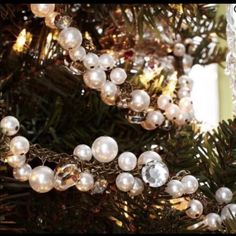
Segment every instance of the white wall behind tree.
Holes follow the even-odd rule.
[[[211,64],[206,66],[198,65],[193,66],[189,74],[192,79],[193,79],[194,83],[191,96],[192,97],[195,116],[198,121],[202,122],[202,131],[206,131],[216,127],[219,121],[219,100],[218,75],[218,71],[217,64]]]

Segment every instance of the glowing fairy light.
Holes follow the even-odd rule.
[[[31,42],[32,38],[32,37],[31,33],[27,32],[26,29],[23,29],[19,34],[14,45],[13,46],[13,50],[19,52],[20,52],[24,51],[26,44],[28,47]]]

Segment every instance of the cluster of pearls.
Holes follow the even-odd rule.
[[[192,113],[193,108],[192,103],[190,96],[190,91],[189,85],[191,84],[192,80],[191,78],[185,75],[184,75],[179,78],[179,82],[180,88],[178,92],[179,101],[178,105],[173,103],[173,102],[172,98],[168,95],[160,95],[157,100],[157,104],[158,110],[151,111],[147,112],[146,119],[141,123],[142,127],[148,130],[153,130],[160,126],[164,123],[165,118],[180,126],[190,123],[193,118]]]
[[[9,155],[6,159],[9,165],[14,168],[13,173],[14,178],[20,181],[25,181],[29,180],[30,187],[36,191],[41,193],[50,191],[53,187],[53,183],[54,173],[49,167],[43,166],[39,166],[33,169],[32,169],[30,165],[26,163],[26,155],[30,149],[30,145],[28,140],[24,137],[20,136],[15,136],[10,142],[9,146],[11,155]],[[9,136],[15,135],[19,129],[20,125],[18,120],[14,117],[10,116],[5,116],[1,121],[0,125],[2,133]]]
[[[233,197],[233,193],[229,188],[225,187],[221,187],[216,191],[215,196],[216,201],[220,204],[228,204],[228,205],[224,206],[221,211],[221,215],[214,213],[210,213],[205,216],[202,222],[210,231],[214,231],[218,230],[223,221],[227,219],[232,219],[231,211],[236,218],[236,204],[229,204],[231,201]],[[175,179],[170,180],[167,184],[165,191],[173,197],[173,198],[177,198],[181,197],[185,194],[192,194],[196,192],[199,186],[198,181],[193,175],[187,175],[179,180]],[[187,209],[185,212],[187,216],[193,219],[199,218],[203,213],[203,206],[200,201],[195,199],[191,199],[188,203]]]
[[[185,194],[192,194],[196,192],[199,186],[198,181],[194,176],[190,175],[186,175],[180,180],[176,180],[174,179],[168,182],[167,186],[165,190],[168,193],[174,198],[176,198],[180,197]]]
[[[191,175],[186,175],[180,180],[174,179],[169,181],[165,190],[168,193],[174,198],[182,197],[185,194],[192,194],[196,192],[199,186],[198,180],[193,176]],[[193,219],[199,218],[202,215],[203,211],[203,207],[202,203],[199,200],[193,199],[188,202],[188,206],[186,212],[185,212],[187,216]]]
[[[77,157],[82,161],[91,161],[92,156],[98,161],[102,163],[107,163],[113,161],[117,157],[118,151],[118,147],[117,143],[113,138],[106,136],[101,136],[94,141],[91,147],[83,144],[77,146],[74,150],[73,154]],[[121,170],[125,171],[118,174],[115,182],[117,187],[120,191],[127,192],[132,196],[136,196],[142,193],[144,189],[144,185],[141,179],[137,177],[135,177],[127,171],[131,171],[136,168],[138,161],[136,155],[129,151],[121,153],[118,157],[118,165]],[[85,189],[89,190],[92,189],[94,183],[92,180],[92,175],[86,174],[86,178],[90,178],[90,180],[80,184],[80,190]],[[83,185],[88,185],[87,187]]]
[[[224,221],[228,219],[233,219],[232,215],[235,217],[236,215],[236,204],[230,204],[227,203],[230,203],[233,197],[233,193],[232,192],[229,188],[225,187],[221,187],[216,191],[215,196],[215,198],[217,202],[221,205],[223,204],[229,204],[227,205],[223,207],[223,208],[220,215],[216,213],[210,213],[207,215],[206,215],[204,220],[203,223],[207,226],[208,230],[213,231],[217,231],[223,222]]]
[[[57,18],[61,15],[57,12],[55,12],[55,4],[31,4],[31,9],[34,14],[39,17],[45,17],[45,22],[47,26],[53,29],[57,28],[63,30],[59,33],[58,42],[63,49],[67,50],[71,60],[74,62],[80,62],[85,66],[86,70],[83,76],[84,83],[90,88],[99,91],[102,101],[108,105],[115,105],[121,93],[120,86],[125,82],[127,75],[124,69],[115,66],[116,62],[112,56],[106,53],[99,56],[94,53],[86,52],[85,48],[81,46],[82,42],[82,36],[80,31],[74,27],[70,27],[70,22],[65,25],[66,20],[60,20],[65,24],[57,24]],[[190,95],[192,84],[192,80],[186,75],[184,75],[179,78],[180,87],[178,91],[179,104],[174,104],[171,97],[167,95],[162,95],[157,99],[156,110],[150,110],[150,105],[151,99],[148,93],[144,90],[139,89],[133,90],[130,94],[129,102],[124,106],[134,112],[139,113],[144,112],[145,116],[145,120],[140,123],[143,128],[147,130],[153,130],[164,123],[165,118],[180,126],[190,122],[193,118],[191,114],[192,110],[192,103],[189,97]],[[185,53],[185,46],[178,42],[174,47],[173,52],[175,56],[182,57]]]
[[[118,146],[116,142],[113,138],[106,136],[101,136],[94,141],[91,148],[85,144],[79,145],[75,148],[73,154],[77,157],[82,161],[91,161],[92,156],[98,161],[102,163],[107,163],[113,161],[117,156],[118,167],[122,170],[117,176],[115,182],[117,187],[120,191],[127,192],[131,196],[136,196],[142,193],[144,189],[144,185],[143,181],[147,183],[152,187],[158,187],[164,184],[167,180],[169,176],[168,168],[165,165],[165,170],[167,174],[164,177],[162,174],[163,170],[161,168],[157,169],[155,173],[150,171],[151,174],[157,176],[152,176],[158,181],[162,183],[155,186],[151,184],[146,177],[145,171],[146,166],[148,163],[152,163],[156,161],[164,165],[161,158],[159,154],[153,151],[145,151],[137,158],[135,154],[131,152],[127,151],[122,153],[118,155]],[[143,182],[140,178],[134,176],[128,172],[135,170],[136,168],[141,169],[142,167],[142,176]],[[92,182],[90,180],[90,185]]]

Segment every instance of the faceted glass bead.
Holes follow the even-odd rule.
[[[70,26],[72,22],[72,18],[70,16],[64,15],[60,15],[60,14],[56,16],[55,19],[54,23],[57,28],[62,30],[69,27]]]
[[[79,174],[80,172],[76,165],[74,164],[66,164],[66,165],[56,168],[55,172],[54,183],[54,188],[55,188],[60,191],[62,191],[67,189],[70,187],[74,186],[79,178]]]
[[[148,183],[150,187],[159,187],[165,184],[167,181],[169,177],[169,171],[166,165],[162,162],[156,161],[151,161],[153,162],[148,162],[142,169],[142,177],[145,183]]]

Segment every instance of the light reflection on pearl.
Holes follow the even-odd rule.
[[[29,183],[32,189],[37,192],[41,193],[45,193],[50,191],[54,186],[54,174],[53,170],[46,166],[38,166],[33,169],[29,177]]]
[[[117,143],[113,138],[106,136],[101,136],[94,141],[92,145],[92,151],[94,158],[100,162],[106,163],[107,162],[111,162],[117,156],[118,152],[118,147]]]
[[[149,107],[150,103],[150,96],[143,90],[135,90],[131,92],[131,101],[129,105],[132,110],[136,112],[141,112],[145,110]]]

